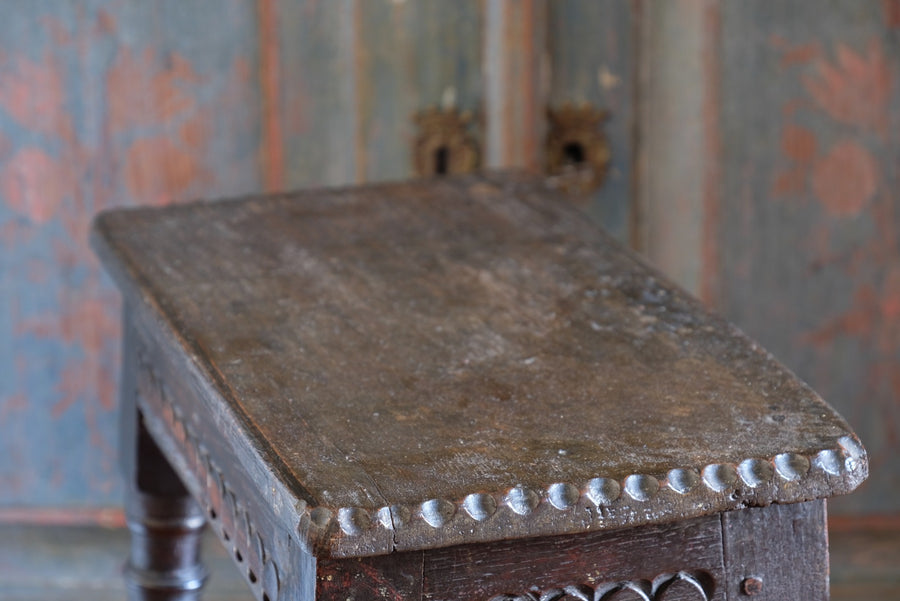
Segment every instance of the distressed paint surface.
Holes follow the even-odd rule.
[[[824,3],[723,2],[721,24],[721,182],[716,248],[719,263],[715,276],[715,298],[720,309],[805,378],[848,419],[870,451],[872,477],[859,493],[830,504],[832,512],[890,513],[900,511],[900,462],[900,339],[900,197],[897,192],[900,160],[900,51],[897,39],[897,3],[877,0],[834,0]]]
[[[490,168],[501,167],[515,167],[540,172],[544,166],[546,127],[547,76],[546,71],[548,4],[545,0],[486,0],[484,12],[487,32],[484,39],[485,107],[485,165]]]
[[[362,179],[364,168],[358,149],[360,133],[357,103],[359,73],[357,63],[359,27],[356,2],[352,0],[336,0],[325,2],[310,0],[271,0],[277,13],[277,27],[273,32],[263,27],[259,33],[260,38],[276,38],[279,50],[279,70],[265,75],[280,82],[276,117],[282,129],[284,170],[283,188],[346,184]]]
[[[700,261],[714,217],[707,209],[707,198],[718,199],[718,191],[708,189],[709,179],[714,179],[718,149],[709,142],[715,140],[717,122],[715,110],[708,110],[715,100],[715,80],[705,78],[710,62],[717,60],[716,37],[709,32],[716,23],[718,0],[686,0],[677,3],[657,2],[644,4],[641,17],[639,118],[643,131],[634,168],[637,180],[633,210],[637,212],[634,245],[651,259],[655,265],[687,289],[702,295],[712,266]]]
[[[634,78],[636,63],[634,32],[634,20],[638,18],[634,3],[615,0],[555,0],[548,3],[548,58],[550,65],[549,105],[556,107],[569,103],[585,103],[610,111],[611,116],[605,127],[612,151],[612,160],[606,181],[600,190],[581,200],[582,205],[601,225],[625,242],[631,238],[632,159],[635,149],[632,129],[635,109]]]
[[[482,99],[482,2],[371,2],[359,0],[198,0],[143,3],[96,0],[37,1],[15,0],[0,22],[0,332],[0,518],[19,519],[19,507],[71,508],[119,505],[120,497],[115,459],[120,300],[85,247],[90,216],[111,206],[161,204],[200,197],[230,196],[262,191],[410,177],[414,113],[446,102],[479,113]]]
[[[259,188],[257,156],[258,123],[257,94],[251,78],[256,62],[252,5],[237,1],[124,3],[99,1],[73,2],[15,2],[0,21],[0,331],[0,506],[108,505],[120,502],[115,465],[119,298],[87,248],[88,223],[95,211],[117,205],[162,204],[193,197],[248,192]]]
[[[391,0],[365,0],[358,5],[359,45],[366,50],[358,55],[358,113],[360,132],[358,144],[362,179],[368,181],[403,179],[411,176],[413,163],[411,152],[417,132],[411,117],[422,109],[435,107],[458,108],[480,118],[482,109],[481,39],[483,30],[481,3],[477,0],[446,1],[442,0],[421,0],[402,2]]]

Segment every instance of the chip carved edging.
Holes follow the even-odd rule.
[[[428,499],[416,505],[393,504],[374,510],[353,506],[335,508],[304,506],[302,519],[321,535],[336,531],[343,537],[352,538],[370,536],[377,530],[396,532],[411,528],[440,530],[453,523],[462,526],[486,525],[491,519],[503,513],[514,521],[551,520],[554,512],[561,516],[580,506],[592,508],[596,516],[591,520],[598,523],[605,511],[638,512],[666,493],[699,504],[722,503],[723,498],[734,507],[742,506],[736,491],[740,486],[755,489],[771,488],[774,492],[796,485],[813,476],[840,484],[837,479],[845,478],[858,482],[865,478],[866,453],[862,445],[850,434],[838,438],[836,448],[826,448],[810,454],[787,452],[768,458],[748,458],[738,463],[712,463],[699,468],[676,466],[663,475],[631,474],[620,479],[598,476],[583,483],[557,482],[538,488],[516,485],[499,494],[474,492],[457,501],[438,498]],[[229,512],[235,526],[245,525],[247,540],[257,539],[262,558],[266,549],[258,533],[254,531],[248,515],[191,427],[181,416],[149,362],[142,361],[143,370],[153,381],[164,417],[172,431],[188,450],[192,464],[207,482],[204,503],[213,523],[219,522],[213,516],[224,511]],[[213,502],[213,490],[220,491],[220,503]],[[279,572],[277,564],[267,558],[275,572]],[[220,537],[225,538],[219,525]]]
[[[532,587],[529,591],[519,594],[502,594],[491,597],[489,601],[604,601],[618,599],[620,592],[625,592],[629,599],[636,597],[644,601],[665,601],[669,598],[667,594],[670,588],[679,583],[684,583],[697,594],[689,596],[700,601],[709,601],[717,584],[712,575],[703,571],[681,571],[676,573],[661,574],[652,580],[639,579],[620,581],[612,581],[588,585],[572,585],[556,588]]]
[[[806,478],[849,478],[860,481],[865,475],[866,455],[862,446],[849,434],[838,439],[836,448],[827,448],[811,454],[784,452],[769,458],[749,458],[737,463],[713,463],[700,468],[679,467],[669,470],[665,475],[631,474],[620,480],[606,477],[596,477],[580,485],[569,482],[558,482],[541,489],[516,485],[499,496],[477,491],[456,502],[438,498],[426,500],[417,506],[391,505],[372,511],[359,507],[344,507],[334,510],[319,507],[320,516],[316,521],[323,527],[334,518],[345,536],[360,536],[373,529],[401,530],[412,525],[418,520],[435,529],[446,526],[458,515],[470,522],[485,522],[502,511],[507,511],[518,519],[528,519],[544,505],[563,513],[581,505],[599,510],[627,506],[634,510],[666,493],[689,500],[712,502],[725,498],[740,507],[738,489],[770,487],[778,491],[798,484]]]
[[[183,416],[181,411],[172,401],[161,379],[151,364],[139,350],[138,354],[141,371],[154,393],[151,398],[141,396],[146,401],[158,400],[158,406],[154,407],[183,451],[189,467],[197,477],[201,494],[198,500],[204,507],[208,523],[225,545],[233,552],[235,561],[241,566],[244,577],[255,592],[259,593],[263,601],[276,601],[281,591],[280,577],[283,572],[272,555],[262,534],[254,525],[249,513],[212,458],[196,431]]]

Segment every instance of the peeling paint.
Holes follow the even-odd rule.
[[[36,62],[22,55],[16,55],[5,60],[0,54],[0,108],[22,126],[33,131],[45,134],[60,134],[67,138],[71,136],[71,125],[65,117],[63,102],[65,97],[63,77],[59,64],[50,57],[46,57],[42,63]]]
[[[167,137],[157,137],[138,140],[129,147],[126,157],[125,170],[129,192],[146,203],[157,205],[165,205],[182,196],[197,182],[209,177],[198,161],[199,157],[194,153],[180,147]]]
[[[5,327],[0,357],[10,365],[9,375],[0,380],[0,505],[113,504],[119,499],[114,443],[120,306],[117,293],[101,275],[87,244],[88,225],[95,211],[116,205],[165,203],[193,196],[221,195],[227,188],[242,193],[258,189],[259,166],[252,158],[258,143],[258,107],[254,104],[256,63],[251,7],[237,1],[223,0],[214,16],[180,4],[177,10],[101,0],[90,7],[49,12],[38,3],[26,3],[15,20],[0,22],[0,245],[4,249],[0,306],[0,327]],[[201,18],[211,26],[198,32],[200,40],[188,42],[165,31],[176,20]],[[22,23],[33,24],[31,37],[21,36]]]
[[[168,53],[165,57],[165,65],[160,65],[159,54],[149,47],[136,56],[132,50],[125,48],[120,53],[107,76],[107,87],[110,129],[114,132],[126,131],[136,126],[159,126],[194,110],[196,102],[189,88],[200,80],[189,62],[177,53]]]
[[[71,192],[75,183],[75,179],[68,165],[56,160],[38,148],[26,147],[16,153],[12,159],[4,164],[0,170],[0,191],[8,207],[25,216],[34,224],[42,225],[57,215],[64,200]]]
[[[787,125],[782,132],[782,151],[786,157],[801,163],[808,163],[815,157],[817,145],[816,135],[809,129],[794,125]]]

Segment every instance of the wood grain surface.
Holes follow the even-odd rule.
[[[310,530],[311,546],[324,545],[335,555],[362,554],[660,522],[742,506],[804,500],[853,490],[866,475],[865,454],[840,417],[756,345],[671,285],[599,230],[535,176],[497,174],[107,213],[96,221],[96,244],[127,298],[153,317],[148,330],[174,365],[161,381],[177,385],[183,361],[202,378],[199,390],[207,411],[229,413],[238,431],[230,437],[236,454],[248,444],[275,478],[289,477],[286,490],[312,507],[330,507],[340,531]]]

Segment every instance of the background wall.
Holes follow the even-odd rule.
[[[415,112],[433,106],[455,106],[478,114],[485,165],[541,168],[546,107],[582,102],[606,109],[613,164],[603,190],[572,201],[645,253],[678,281],[732,318],[822,392],[851,422],[871,451],[873,476],[862,492],[832,504],[834,513],[897,513],[900,464],[889,461],[900,445],[900,265],[896,187],[900,106],[900,2],[892,0],[677,0],[155,0],[7,0],[0,13],[0,518],[69,516],[93,519],[121,501],[115,462],[119,298],[86,247],[90,217],[100,209],[292,188],[411,177]]]
[[[871,477],[858,493],[831,502],[830,513],[896,513],[900,508],[900,379],[900,171],[900,2],[893,0],[792,0],[787,2],[701,0],[645,4],[642,114],[645,136],[640,156],[642,185],[637,200],[645,214],[640,244],[656,263],[749,333],[804,378],[847,418],[870,451]]]

